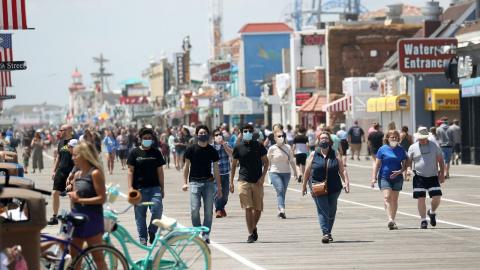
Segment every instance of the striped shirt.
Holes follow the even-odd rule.
[[[220,158],[218,162],[219,168],[219,175],[224,175],[229,174],[231,169],[230,164],[230,160],[228,155],[226,151],[225,150],[223,145],[216,144],[212,144],[212,145],[218,153],[219,157]],[[212,168],[212,175],[213,173],[213,166]]]

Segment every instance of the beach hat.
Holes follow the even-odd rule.
[[[429,133],[426,127],[419,127],[417,132],[416,137],[419,139],[428,139],[429,135]]]

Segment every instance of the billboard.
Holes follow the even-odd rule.
[[[177,85],[183,85],[187,84],[186,76],[185,72],[186,73],[184,62],[184,53],[177,53],[175,54],[176,68],[176,75]]]
[[[444,73],[444,68],[450,59],[456,55],[457,39],[453,38],[443,38],[439,39],[425,38],[420,39],[414,38],[409,38],[407,39],[400,39],[397,44],[397,48],[399,55],[398,62],[399,70],[404,73]]]
[[[282,73],[282,49],[288,49],[290,46],[290,33],[282,33],[274,34],[271,33],[267,34],[242,35],[242,39],[244,49],[243,53],[244,61],[246,96],[253,97],[260,97],[262,90],[261,84],[267,81],[271,81],[271,79],[275,74]]]

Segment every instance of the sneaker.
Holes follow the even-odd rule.
[[[141,245],[146,246],[147,246],[147,240],[143,238],[140,238],[139,241]]]
[[[281,219],[286,219],[286,216],[284,212],[280,212],[278,215],[278,217],[283,218]]]
[[[217,210],[216,213],[216,218],[222,218],[223,216],[223,214],[221,210]]]
[[[427,229],[428,225],[428,222],[426,220],[422,220],[424,221],[421,221],[421,229]]]
[[[257,241],[258,239],[258,237],[257,228],[255,228],[252,234],[254,241]]]
[[[436,214],[431,214],[431,210],[429,209],[427,212],[428,217],[429,215],[430,221],[430,225],[432,226],[436,226]]]
[[[202,236],[202,237],[204,241],[208,244],[210,244],[210,242],[209,235],[205,234]]]
[[[254,243],[255,242],[254,235],[252,234],[248,236],[247,243]]]
[[[323,242],[321,243],[328,244],[330,240],[329,241],[329,237],[328,234],[326,234],[324,235],[323,236],[321,241]]]
[[[393,221],[389,221],[387,225],[390,231],[391,230],[397,230],[398,228],[395,222]]]
[[[329,234],[328,235],[329,242],[333,242],[334,241],[332,236],[333,235]]]
[[[57,225],[58,223],[58,219],[55,215],[50,218],[50,220],[46,223],[49,225]]]
[[[300,176],[302,175],[298,176],[297,181],[299,183],[303,182],[302,181],[302,176]]]
[[[152,244],[153,244],[154,238],[155,240],[156,234],[154,233],[150,233],[149,231],[149,243]]]
[[[227,216],[227,214],[225,210],[220,211],[222,212],[222,216],[225,217]]]

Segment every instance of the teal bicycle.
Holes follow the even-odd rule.
[[[155,237],[151,246],[145,246],[134,239],[127,229],[118,223],[118,215],[126,213],[133,205],[131,205],[122,211],[115,211],[108,204],[104,211],[105,229],[104,240],[106,244],[111,245],[115,242],[120,245],[122,251],[132,270],[182,269],[200,269],[207,270],[211,269],[211,253],[209,248],[205,242],[199,237],[202,232],[208,232],[208,227],[184,227],[178,226],[175,219],[164,217],[160,220],[156,219],[152,223],[158,227]],[[145,256],[139,260],[134,260],[129,251],[130,244],[146,252]],[[144,201],[143,205],[151,205],[152,203]],[[111,194],[112,188],[110,187],[107,192]]]

